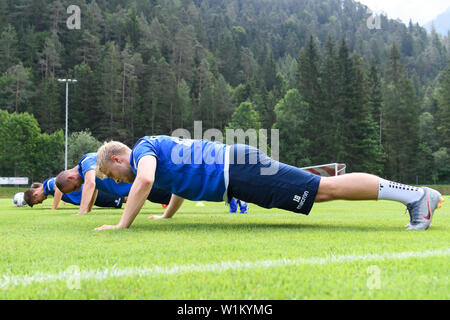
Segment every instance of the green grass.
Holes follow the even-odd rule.
[[[159,221],[148,221],[148,215],[163,213],[160,205],[147,203],[131,228],[126,230],[94,232],[94,228],[104,224],[116,224],[120,218],[122,210],[95,208],[93,212],[85,216],[75,216],[76,207],[67,205],[55,211],[50,210],[50,200],[32,208],[14,208],[10,199],[0,200],[0,285],[6,276],[32,276],[39,273],[58,274],[73,266],[84,272],[95,269],[112,269],[185,266],[194,265],[201,266],[215,264],[226,261],[257,262],[265,260],[324,258],[333,256],[368,255],[381,255],[405,252],[425,252],[433,250],[450,250],[450,202],[446,196],[447,203],[435,215],[431,229],[425,232],[406,232],[403,227],[408,221],[408,216],[403,214],[404,206],[391,202],[349,202],[339,201],[315,205],[309,217],[279,210],[265,210],[252,205],[248,215],[228,214],[224,203],[205,203],[205,207],[198,207],[192,202],[186,202],[174,219]],[[76,289],[64,280],[54,280],[37,283],[4,286],[0,291],[0,299],[286,299],[450,299],[450,258],[447,254],[425,258],[392,259],[372,261],[363,260],[316,264],[290,265],[219,271],[190,271],[172,274],[136,275],[101,280],[87,279],[80,282],[80,288]]]
[[[0,187],[0,199],[3,198],[8,198],[8,199],[13,197],[15,193],[21,192],[25,192],[28,188],[29,187]]]

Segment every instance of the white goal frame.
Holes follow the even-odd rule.
[[[329,163],[331,164],[327,164],[312,166],[300,168],[303,170],[305,170],[321,176],[333,176],[329,171],[325,170],[325,168],[334,169],[334,176],[344,175],[346,172],[346,164],[340,163]]]

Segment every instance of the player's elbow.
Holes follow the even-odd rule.
[[[145,188],[149,188],[152,187],[153,183],[154,183],[154,179],[144,176],[140,176],[142,177],[138,177],[135,181],[135,183],[137,183],[141,186]]]

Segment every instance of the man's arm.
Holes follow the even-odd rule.
[[[89,206],[94,194],[96,187],[95,176],[96,178],[95,171],[96,170],[90,170],[85,173],[85,177],[82,194],[80,206],[78,213],[78,215],[82,215],[88,212],[89,212]]]
[[[52,210],[56,210],[62,197],[62,192],[55,186],[54,199],[53,201]]]
[[[88,212],[92,211],[92,208],[94,205],[98,195],[98,190],[96,189],[89,204],[88,211]]]
[[[110,225],[105,225],[94,230],[117,229],[126,228],[130,227],[136,217],[144,204],[152,188],[155,176],[156,166],[156,157],[149,155],[141,158],[139,162],[136,177],[129,193],[126,206],[119,224],[114,226]]]
[[[161,216],[155,215],[148,217],[151,219],[167,219],[172,217],[178,210],[181,206],[184,200],[184,199],[174,194],[172,194],[171,199],[163,215]]]

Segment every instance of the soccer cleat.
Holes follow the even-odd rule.
[[[441,204],[444,200],[441,194],[437,191],[423,186],[424,194],[421,199],[415,202],[411,203],[407,205],[407,210],[410,216],[410,222],[407,226],[407,230],[427,230],[431,226],[432,222],[432,218],[435,210],[440,208]]]

